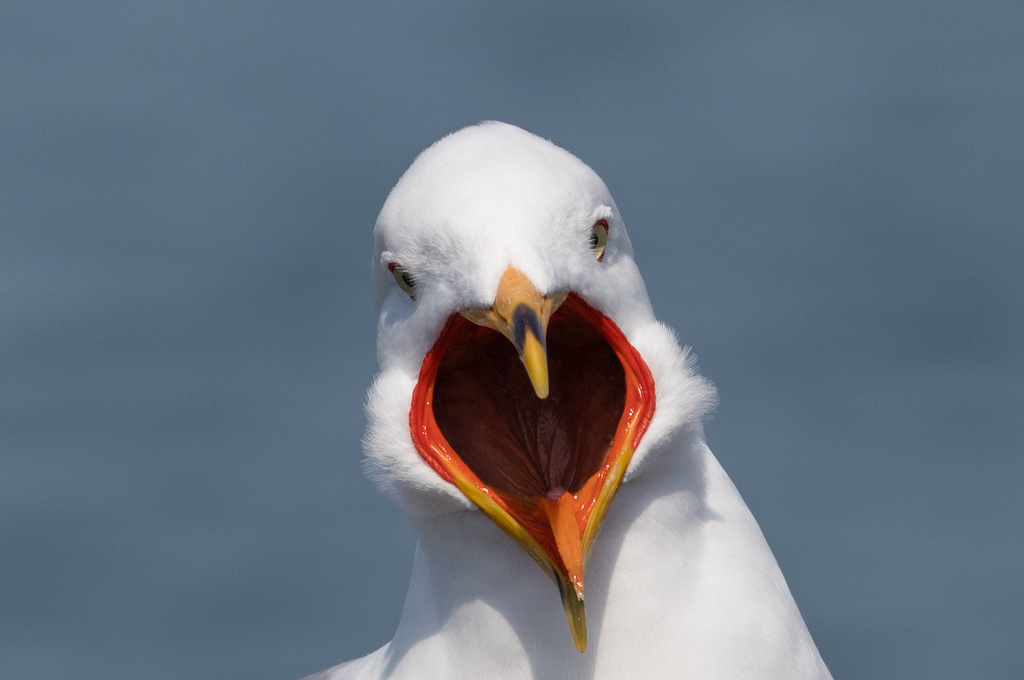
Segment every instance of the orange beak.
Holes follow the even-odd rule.
[[[632,456],[654,413],[653,379],[645,363],[615,324],[574,294],[542,295],[523,273],[511,267],[503,275],[492,308],[466,310],[452,316],[423,362],[409,417],[413,440],[422,458],[463,493],[533,557],[558,586],[575,646],[582,653],[588,644],[584,602],[584,571],[593,543]],[[520,362],[527,369],[515,371],[512,365]],[[497,334],[511,341],[511,348]]]

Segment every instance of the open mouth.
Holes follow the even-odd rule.
[[[465,463],[484,484],[524,506],[535,505],[537,498],[565,491],[576,493],[605,462],[625,401],[624,371],[609,343],[579,311],[579,305],[564,304],[548,322],[547,351],[551,384],[548,398],[538,399],[513,345],[499,333],[454,315],[449,323],[449,344],[441,359],[435,383],[433,409],[440,431]]]
[[[612,321],[571,292],[547,321],[546,346],[550,386],[547,398],[538,398],[514,345],[502,334],[453,313],[424,361],[413,396],[410,423],[414,442],[420,455],[443,478],[453,483],[529,553],[558,583],[577,647],[585,648],[585,621],[583,613],[583,569],[593,541],[633,453],[654,413],[653,378],[639,354]]]

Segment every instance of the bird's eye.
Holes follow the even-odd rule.
[[[593,225],[590,240],[590,248],[596,260],[600,262],[603,258],[605,251],[608,231],[609,227],[607,221],[602,219],[598,221]]]
[[[389,263],[388,268],[392,273],[400,289],[406,293],[415,300],[415,290],[416,282],[412,275],[403,267],[396,263]]]

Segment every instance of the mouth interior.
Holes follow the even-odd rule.
[[[550,319],[546,337],[550,393],[544,400],[537,398],[522,362],[510,341],[496,331],[475,324],[457,315],[449,320],[451,339],[440,361],[434,387],[433,411],[438,426],[459,457],[485,484],[532,507],[539,497],[576,492],[604,465],[625,405],[625,377],[623,367],[608,341],[581,312],[584,302],[572,294]]]

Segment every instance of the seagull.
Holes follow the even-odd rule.
[[[736,489],[705,443],[701,421],[715,405],[716,395],[672,330],[655,318],[622,218],[602,180],[592,169],[563,148],[510,124],[486,122],[451,133],[421,153],[392,189],[374,226],[373,278],[378,309],[378,373],[368,393],[367,472],[408,514],[418,539],[407,598],[394,639],[368,655],[309,676],[308,680],[378,679],[687,678],[831,679],[761,531]]]

